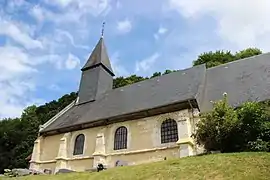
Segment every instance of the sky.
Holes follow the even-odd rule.
[[[250,47],[257,47],[265,52],[269,52],[270,32],[270,0],[264,0],[146,0],[32,0],[0,0],[0,118],[20,116],[24,108],[32,104],[40,105],[59,98],[63,95],[78,90],[81,73],[79,69],[83,66],[100,37],[102,24],[106,22],[105,26],[104,37],[110,59],[116,76],[127,76],[134,74],[145,76],[149,76],[155,72],[162,72],[168,69],[174,70],[188,68],[200,53],[209,51],[222,50],[238,51]]]

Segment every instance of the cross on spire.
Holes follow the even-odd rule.
[[[101,37],[105,36],[104,35],[105,22],[103,22],[102,26]]]

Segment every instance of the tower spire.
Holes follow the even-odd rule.
[[[102,39],[104,36],[104,32],[105,26],[105,22],[103,22],[102,26],[101,35]]]
[[[101,37],[91,54],[86,63],[81,69],[82,73],[80,85],[78,95],[78,99],[79,97],[78,103],[80,104],[93,101],[102,96],[107,91],[112,89],[113,85],[113,78],[114,74],[111,65],[104,41],[103,34],[104,36],[104,28],[105,22],[103,22],[102,30],[101,33]]]

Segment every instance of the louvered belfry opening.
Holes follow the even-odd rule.
[[[114,142],[114,150],[126,149],[127,147],[127,128],[123,126],[122,126],[118,128],[115,133]]]
[[[168,119],[164,121],[161,126],[161,143],[177,142],[178,140],[178,130],[176,121],[172,119]]]
[[[77,136],[75,140],[74,146],[74,150],[73,155],[79,155],[83,154],[84,147],[85,137],[83,134],[81,134]]]

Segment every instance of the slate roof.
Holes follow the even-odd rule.
[[[185,101],[192,99],[196,101],[201,112],[206,112],[212,109],[212,101],[220,100],[224,92],[228,93],[229,103],[235,107],[246,101],[263,101],[269,99],[270,95],[270,52],[264,54],[232,62],[208,69],[207,70],[204,64],[158,77],[140,82],[120,88],[110,90],[94,101],[83,104],[74,105],[68,110],[60,116],[55,116],[49,125],[40,131],[41,133],[72,126],[110,118],[141,111]],[[101,64],[113,72],[111,66],[102,37],[94,50],[88,61],[82,70],[88,69],[94,66]]]
[[[49,131],[74,125],[83,124],[89,122],[107,118],[126,114],[140,111],[171,104],[173,103],[185,101],[189,99],[195,99],[197,95],[201,85],[204,80],[205,71],[206,71],[205,65],[200,65],[195,67],[183,70],[147,80],[123,87],[111,90],[101,98],[96,100],[96,101],[74,106],[42,131],[41,132]]]
[[[113,70],[108,56],[106,47],[104,41],[103,37],[101,37],[98,43],[91,54],[85,65],[83,66],[82,71],[83,71],[100,64],[104,65],[109,71],[110,74],[111,72],[113,76]]]
[[[199,104],[201,112],[211,111],[212,107],[212,103],[209,101],[215,101],[219,100],[223,97],[223,93],[226,92],[228,95],[228,99],[230,104],[235,107],[239,106],[242,103],[248,101],[262,101],[270,99],[270,53],[266,53],[260,55],[236,61],[225,64],[215,67],[207,69],[205,85],[204,90],[203,101]]]

